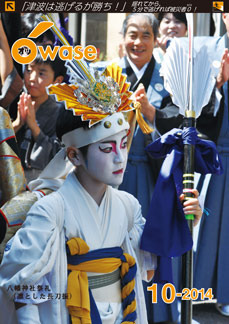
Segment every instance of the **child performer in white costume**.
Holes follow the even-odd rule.
[[[56,93],[58,99],[66,99],[66,107],[58,117],[57,132],[65,145],[67,157],[75,168],[67,177],[60,189],[36,202],[30,210],[22,227],[7,245],[0,270],[1,298],[15,306],[18,324],[65,324],[69,323],[78,324],[110,324],[131,323],[146,324],[147,320],[141,279],[151,279],[156,265],[156,257],[139,249],[139,243],[144,224],[139,203],[131,194],[112,188],[121,185],[127,161],[127,140],[129,125],[123,112],[130,110],[129,93],[122,78],[122,83],[115,83],[107,76],[95,82],[91,88],[84,83],[78,88],[66,85],[51,86],[50,93]],[[51,162],[52,172],[61,169],[60,165],[66,162],[61,152],[55,160]],[[189,204],[189,211],[200,217],[198,199],[193,199]],[[16,324],[16,319],[11,322]]]

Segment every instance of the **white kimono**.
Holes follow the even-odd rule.
[[[137,266],[136,284],[135,288],[137,304],[137,323],[142,324],[147,323],[147,317],[141,279],[146,280],[146,270],[155,269],[156,265],[156,258],[150,254],[139,250],[139,242],[144,225],[144,221],[141,214],[141,208],[137,200],[131,195],[108,186],[101,203],[100,207],[78,181],[74,173],[71,172],[59,190],[39,200],[30,210],[22,227],[8,243],[6,249],[0,269],[0,302],[1,306],[0,315],[0,324],[6,324],[17,323],[13,303],[16,291],[14,287],[18,285],[22,286],[39,285],[51,288],[48,293],[43,291],[42,299],[32,297],[20,299],[16,298],[18,302],[38,304],[40,320],[42,324],[48,323],[63,324],[69,323],[69,317],[64,298],[49,298],[50,291],[53,295],[67,293],[67,272],[66,241],[73,237],[80,237],[87,243],[91,250],[111,247],[120,246],[128,253],[135,257]],[[120,298],[119,281],[109,286],[92,290],[103,324],[116,324],[121,323],[122,317]]]

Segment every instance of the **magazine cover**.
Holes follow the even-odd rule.
[[[221,324],[229,322],[229,252],[228,183],[229,121],[228,108],[229,52],[229,4],[225,1],[210,1],[203,3],[197,0],[123,1],[4,1],[0,3],[0,276],[0,324],[118,324],[125,323],[148,324],[156,323],[179,324]]]

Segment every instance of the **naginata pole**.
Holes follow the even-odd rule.
[[[183,188],[183,192],[185,197],[185,201],[193,197],[193,195],[190,190],[194,189],[194,161],[195,145],[189,144],[184,144],[184,157]],[[182,289],[188,288],[190,292],[193,287],[193,249],[185,253],[182,257]],[[181,324],[192,324],[192,299],[188,300],[181,300]],[[184,128],[191,127],[195,127],[195,112],[187,109],[183,124]],[[185,215],[192,237],[193,235],[193,225],[194,215]]]

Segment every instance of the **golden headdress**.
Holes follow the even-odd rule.
[[[58,101],[66,101],[66,109],[72,109],[75,116],[82,116],[83,121],[90,120],[89,127],[100,121],[111,114],[118,112],[126,112],[134,109],[131,105],[133,101],[130,98],[133,92],[128,91],[130,84],[126,82],[126,77],[121,73],[122,69],[116,64],[112,64],[106,68],[106,70],[101,74],[95,69],[93,81],[76,78],[77,84],[63,84],[51,85],[49,88],[49,94],[55,94]]]
[[[81,116],[83,121],[89,121],[89,130],[92,132],[91,126],[99,122],[104,121],[101,126],[101,138],[107,137],[123,129],[127,129],[127,123],[124,118],[120,114],[116,117],[112,116],[113,124],[108,120],[111,116],[117,113],[128,113],[126,118],[134,120],[133,116],[133,112],[136,108],[136,118],[143,132],[148,133],[153,131],[144,120],[140,112],[140,104],[135,104],[131,98],[132,93],[129,89],[131,84],[126,81],[127,76],[122,73],[122,69],[116,64],[110,64],[102,73],[96,68],[91,67],[83,60],[76,60],[74,57],[72,61],[68,60],[66,63],[67,70],[70,77],[71,84],[61,84],[51,85],[48,90],[50,94],[55,94],[58,101],[65,101],[66,109],[71,110],[75,116]],[[45,15],[41,17],[45,21],[53,22],[52,29],[55,34],[63,45],[69,46],[69,43],[61,32],[56,26],[50,15]],[[87,140],[83,140],[84,145],[91,143],[91,134]],[[85,133],[85,129],[82,129],[83,136],[76,130],[78,136],[86,137]],[[101,139],[93,136],[94,141]],[[83,145],[77,143],[78,147]],[[117,122],[113,121],[117,118]],[[97,129],[96,133],[99,134]]]

